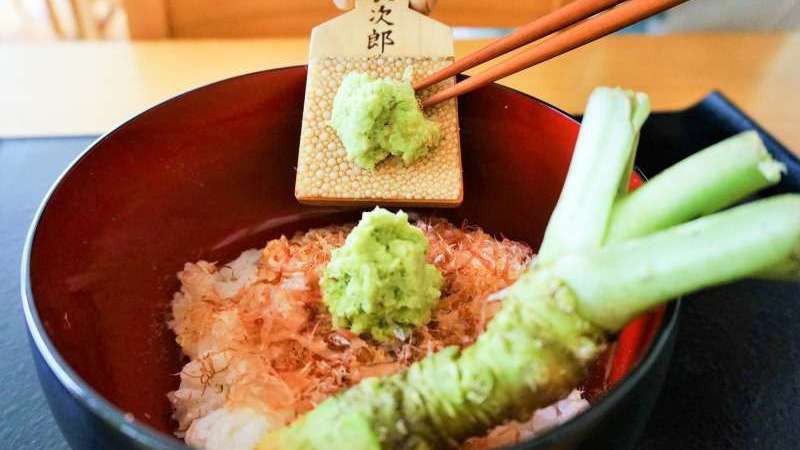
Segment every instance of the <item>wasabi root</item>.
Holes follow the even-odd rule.
[[[406,165],[413,163],[426,155],[440,140],[440,129],[437,123],[425,117],[417,100],[410,81],[400,81],[387,78],[375,79],[366,74],[353,72],[345,76],[334,99],[330,124],[340,138],[350,159],[363,169],[372,169],[380,162],[390,155],[399,156]]]
[[[623,191],[647,101],[643,95],[599,88],[592,95],[565,187],[545,235],[540,258],[517,281],[499,294],[504,306],[473,345],[464,349],[450,348],[431,355],[396,375],[372,378],[328,400],[287,427],[268,433],[260,442],[258,449],[293,450],[351,449],[355,450],[452,448],[465,439],[512,419],[525,419],[534,410],[563,396],[582,379],[590,362],[603,350],[608,334],[618,331],[628,320],[647,309],[698,289],[768,272],[793,280],[800,280],[800,194],[787,194],[712,213],[780,177],[780,168],[763,155],[751,135],[724,144],[750,155],[740,168],[728,164],[712,150],[665,173],[665,178],[697,179],[678,194],[685,204],[667,201],[670,211],[638,228],[615,221],[636,219],[617,202],[641,202]],[[710,182],[686,175],[685,169],[699,163],[718,165],[721,175]],[[667,198],[665,183],[659,182],[642,197]],[[704,209],[700,188],[710,192],[709,207]],[[768,166],[760,175],[752,170],[763,162]],[[658,204],[642,205],[646,214]]]
[[[292,450],[417,448],[422,449],[452,448],[465,439],[480,434],[510,419],[525,419],[536,409],[562,397],[584,378],[589,362],[604,348],[604,333],[618,331],[628,320],[648,308],[693,290],[738,279],[788,260],[800,250],[800,195],[787,195],[755,202],[644,238],[615,244],[581,255],[567,255],[551,267],[539,266],[525,274],[504,293],[503,307],[474,345],[462,350],[452,348],[436,353],[394,376],[369,379],[340,395],[331,398],[296,422],[265,437],[258,449]]]
[[[463,350],[453,347],[435,353],[396,375],[367,379],[345,392],[326,401],[291,425],[266,436],[258,447],[262,450],[341,449],[355,450],[452,448],[468,437],[476,435],[510,419],[527,419],[534,410],[562,398],[584,378],[589,363],[603,348],[603,335],[599,328],[575,315],[576,298],[565,285],[544,270],[525,275],[505,299],[501,310],[474,344]]]

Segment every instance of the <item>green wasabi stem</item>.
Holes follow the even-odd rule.
[[[549,223],[538,262],[502,294],[503,306],[476,342],[463,350],[453,347],[433,354],[394,375],[367,379],[350,389],[327,400],[290,425],[268,434],[258,445],[259,450],[311,450],[346,449],[359,450],[404,449],[427,450],[456,447],[462,441],[512,419],[527,419],[533,411],[561,398],[583,378],[589,364],[604,348],[606,332],[616,332],[632,317],[656,305],[698,289],[768,271],[800,279],[797,269],[800,252],[800,195],[784,195],[740,206],[642,237],[612,242],[604,247],[614,203],[626,183],[637,133],[648,108],[646,96],[610,89],[597,89],[592,95],[562,196]],[[735,194],[723,193],[713,198],[731,198]],[[659,227],[678,219],[658,220]]]
[[[360,221],[347,237],[344,245],[332,252],[331,260],[325,268],[321,281],[323,297],[332,317],[333,325],[339,328],[347,328],[358,334],[368,334],[377,341],[383,342],[403,336],[430,320],[431,312],[438,302],[443,278],[434,265],[427,262],[428,240],[420,229],[409,223],[407,214],[401,211],[396,214],[377,207],[373,211],[364,213]]]
[[[574,291],[579,300],[577,311],[580,316],[610,331],[618,330],[633,317],[665,301],[693,291],[757,274],[767,269],[789,275],[792,267],[797,267],[797,258],[800,251],[800,194],[785,194],[749,203],[647,236],[610,244],[600,249],[568,255],[560,259],[551,267],[554,273]],[[800,279],[796,270],[793,279]]]
[[[642,238],[611,244],[604,248],[564,256],[550,266],[536,265],[503,293],[503,307],[474,345],[462,350],[452,347],[434,354],[392,376],[368,379],[339,395],[330,398],[292,424],[266,435],[258,446],[259,450],[308,450],[349,449],[356,450],[453,448],[468,437],[479,435],[511,419],[526,420],[533,411],[562,397],[583,378],[589,364],[604,348],[605,331],[618,331],[630,318],[651,307],[697,289],[745,277],[764,268],[786,263],[796,257],[800,244],[800,196],[787,194],[731,209]]]
[[[754,274],[754,278],[779,281],[795,281],[800,279],[800,248],[797,248],[787,261],[783,261],[777,264],[767,268]]]
[[[592,93],[587,106],[568,173],[557,205],[550,219],[538,257],[538,261],[545,264],[567,253],[600,246],[605,238],[609,214],[616,196],[622,185],[627,183],[640,127],[649,113],[649,100],[645,94],[609,88],[597,88]]]
[[[629,186],[632,174],[634,169],[636,156],[640,137],[639,131],[649,115],[650,111],[649,102],[649,98],[645,96],[647,101],[646,108],[636,108],[632,121],[633,126],[637,130],[626,168],[623,170],[621,179],[618,187],[617,194],[619,196],[627,194],[629,190]],[[643,95],[645,94],[638,93],[635,95]]]
[[[534,410],[562,398],[583,378],[589,363],[603,349],[604,335],[600,329],[574,314],[576,299],[567,287],[544,269],[524,275],[506,294],[503,307],[474,345],[462,350],[452,346],[430,356],[395,375],[368,379],[339,395],[330,398],[289,426],[266,435],[258,449],[313,450],[441,449],[455,447],[466,438],[474,436],[511,419],[528,419]]]
[[[607,242],[615,242],[646,235],[723,209],[762,189],[779,181],[785,169],[784,165],[774,160],[769,154],[755,131],[747,131],[717,143],[677,163],[650,180],[640,188],[617,199],[612,210],[608,228]]]
[[[390,155],[400,156],[405,165],[413,163],[427,154],[440,141],[440,129],[437,123],[425,117],[417,100],[410,81],[400,81],[387,78],[379,79],[373,78],[366,74],[353,72],[345,76],[334,99],[330,124],[334,129],[345,147],[348,157],[361,167],[367,169],[373,169],[375,165]]]

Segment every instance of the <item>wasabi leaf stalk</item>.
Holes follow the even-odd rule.
[[[754,277],[762,279],[781,281],[793,281],[800,280],[800,248],[796,248],[794,252],[789,256],[787,260],[780,262],[754,274]]]
[[[643,311],[697,289],[765,273],[798,281],[800,274],[800,195],[788,194],[709,214],[780,178],[781,167],[765,155],[754,135],[740,135],[681,163],[636,196],[624,194],[641,123],[649,110],[646,95],[602,88],[592,94],[565,186],[546,232],[538,261],[502,294],[503,306],[474,345],[463,349],[451,347],[431,355],[394,375],[367,379],[352,388],[329,399],[287,427],[268,433],[257,447],[261,450],[375,450],[396,448],[426,450],[455,447],[466,438],[481,434],[511,419],[527,419],[533,411],[562,397],[582,379],[590,362],[604,349],[606,333],[618,331],[628,320]],[[708,179],[697,175],[704,167],[711,174]],[[673,184],[677,179],[686,185],[677,189]],[[728,161],[734,153],[743,160]]]
[[[785,171],[784,165],[774,160],[769,154],[755,131],[747,131],[717,143],[677,163],[656,176],[639,188],[618,198],[613,206],[606,241],[613,242],[646,235],[692,219],[718,211],[739,201],[751,194],[778,182]]]
[[[609,88],[597,88],[591,94],[577,140],[571,164],[557,205],[550,219],[538,257],[539,262],[547,263],[564,254],[589,248],[599,247],[605,239],[609,214],[621,185],[626,185],[632,165],[639,131],[649,112],[649,100],[645,94]]]
[[[618,195],[625,195],[629,190],[629,185],[635,165],[635,161],[640,137],[640,130],[650,113],[649,97],[642,93],[634,93],[635,96],[643,98],[646,102],[646,107],[637,107],[634,112],[631,122],[635,130],[637,130],[626,168],[623,171],[622,176],[618,188]]]
[[[437,352],[396,375],[368,379],[338,396],[332,397],[291,425],[267,435],[257,447],[261,450],[314,450],[333,449],[372,450],[402,448],[425,449],[452,448],[465,439],[480,434],[511,419],[526,419],[533,411],[562,397],[584,377],[589,362],[604,348],[604,331],[615,332],[639,312],[688,292],[745,277],[764,268],[782,264],[795,257],[800,247],[800,195],[787,194],[741,206],[648,236],[609,245],[601,249],[566,255],[550,266],[537,265],[504,292],[503,307],[474,345],[463,350],[453,347]]]
[[[566,256],[554,263],[552,269],[556,275],[572,288],[578,299],[578,314],[610,331],[619,329],[636,315],[664,301],[696,290],[750,276],[769,269],[778,271],[785,267],[787,275],[797,263],[797,256],[800,252],[800,194],[785,194],[750,203],[673,227],[655,234],[608,245],[600,249]]]

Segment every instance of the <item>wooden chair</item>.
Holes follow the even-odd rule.
[[[116,29],[108,32],[109,25],[116,19],[121,10],[118,0],[44,0],[51,28],[56,38],[63,39],[100,39],[125,37]]]
[[[124,0],[131,39],[188,38],[234,38],[307,35],[314,26],[340,13],[329,0]],[[440,0],[432,17],[453,26],[508,28],[518,26],[561,6],[571,0]]]

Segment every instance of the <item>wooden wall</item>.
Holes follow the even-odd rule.
[[[131,37],[135,39],[174,38],[232,38],[307,35],[312,27],[340,13],[329,0],[125,0]],[[513,27],[523,24],[556,8],[569,0],[440,0],[431,17],[453,26],[492,27]]]

